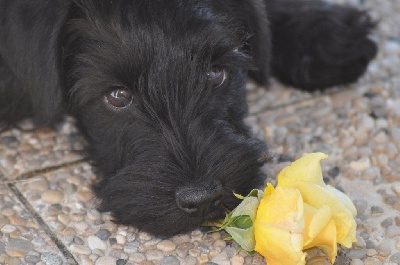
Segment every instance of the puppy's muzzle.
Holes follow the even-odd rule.
[[[183,211],[190,214],[199,214],[206,215],[216,209],[220,207],[222,202],[223,198],[224,191],[222,185],[219,181],[212,181],[214,182],[200,183],[196,183],[186,186],[178,188],[175,193],[177,205]]]

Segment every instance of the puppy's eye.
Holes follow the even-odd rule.
[[[208,79],[211,83],[213,87],[218,87],[222,85],[225,81],[227,76],[227,72],[226,69],[214,67],[211,71],[207,73],[207,81]]]
[[[110,90],[105,96],[106,101],[111,105],[114,107],[119,108],[123,108],[128,106],[132,103],[133,97],[131,91],[126,88],[122,87],[118,87]]]

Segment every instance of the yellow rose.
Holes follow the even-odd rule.
[[[300,265],[305,264],[305,255],[302,250],[304,243],[303,235],[305,223],[303,209],[303,201],[300,194],[296,189],[283,187],[279,187],[273,190],[272,186],[268,186],[272,194],[266,190],[258,208],[256,217],[253,225],[255,234],[255,250],[266,258],[269,265]]]
[[[332,219],[336,223],[337,242],[345,247],[350,248],[353,242],[356,242],[355,234],[356,232],[356,224],[354,218],[357,214],[356,208],[348,196],[336,189],[324,183],[320,162],[322,159],[326,159],[328,156],[322,153],[313,153],[309,154],[305,154],[299,159],[281,171],[278,176],[278,187],[289,187],[296,188],[300,192],[304,202],[314,208],[319,209],[324,206],[328,206],[331,211]]]
[[[356,210],[352,202],[346,195],[323,182],[322,171],[320,165],[321,160],[327,158],[327,155],[320,153],[314,153],[305,155],[281,171],[278,177],[278,184],[276,190],[269,184],[265,190],[259,205],[254,223],[255,242],[255,250],[265,257],[269,265],[305,265],[305,254],[302,250],[317,247],[323,250],[333,264],[337,254],[337,242],[349,248],[355,240],[356,223],[353,218],[356,214]]]

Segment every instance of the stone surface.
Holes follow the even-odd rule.
[[[273,161],[264,168],[269,180],[275,183],[274,177],[279,170],[304,153],[319,151],[328,153],[330,158],[323,162],[323,173],[328,184],[343,190],[355,203],[358,213],[356,220],[358,241],[351,250],[340,250],[336,265],[400,264],[400,219],[398,214],[400,209],[400,137],[400,27],[400,1],[394,0],[380,1],[364,0],[327,0],[336,3],[348,3],[372,10],[373,14],[380,22],[372,37],[379,42],[380,51],[364,76],[356,83],[322,93],[306,93],[283,85],[272,78],[269,88],[261,87],[250,81],[247,88],[250,115],[246,120],[256,136],[268,140]],[[95,176],[87,163],[68,165],[81,159],[82,138],[76,130],[70,117],[54,130],[44,129],[35,130],[31,121],[25,120],[15,128],[0,131],[0,182],[0,206],[0,264],[115,264],[119,265],[146,264],[248,264],[257,265],[266,263],[259,255],[251,256],[242,251],[238,252],[237,244],[224,241],[225,233],[205,234],[199,230],[167,239],[159,239],[130,227],[114,225],[109,214],[96,211],[97,202],[89,188]],[[309,259],[315,264],[326,264],[326,259],[322,254]],[[58,239],[64,252],[59,250],[49,232]],[[8,184],[15,188],[14,193],[9,189]],[[18,179],[16,183],[8,181]]]
[[[66,263],[66,260],[49,236],[46,231],[41,228],[39,224],[31,215],[19,201],[13,192],[5,185],[0,185],[0,264],[20,264],[33,263],[35,264],[41,261],[41,254],[50,253],[58,257],[61,262],[57,264]],[[0,174],[0,182],[1,180],[1,172]]]

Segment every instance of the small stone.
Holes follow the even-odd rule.
[[[358,172],[362,172],[364,171],[371,166],[371,163],[369,158],[361,158],[361,159],[356,161],[352,161],[350,164],[350,168]]]
[[[364,265],[364,262],[362,260],[358,259],[353,259],[350,264],[351,265]]]
[[[226,242],[227,241],[223,240],[219,239],[221,240],[216,240],[213,246],[216,248],[220,248],[222,249],[226,247]]]
[[[135,241],[136,237],[136,234],[132,233],[127,233],[126,238],[128,243],[131,242]]]
[[[352,249],[348,252],[347,256],[348,258],[352,259],[359,258],[357,259],[362,259],[366,257],[367,255],[366,250],[364,249]]]
[[[336,166],[334,167],[330,169],[329,169],[327,173],[330,178],[336,178],[340,173],[340,168]]]
[[[0,138],[0,145],[2,144],[7,146],[9,148],[13,149],[17,148],[20,144],[19,140],[14,136],[4,136]]]
[[[101,219],[101,213],[98,211],[94,209],[92,209],[88,211],[87,214],[88,218],[93,221],[100,219]]]
[[[187,257],[186,257],[182,260],[182,264],[187,265],[197,265],[197,259],[193,257],[189,256]]]
[[[135,263],[140,263],[146,260],[146,258],[144,254],[140,253],[133,253],[129,255],[129,261],[131,261]]]
[[[387,137],[385,132],[382,131],[380,132],[376,135],[375,134],[374,141],[377,144],[383,144],[387,142]]]
[[[400,144],[400,128],[392,128],[391,133],[392,138],[395,143],[399,146]]]
[[[356,236],[357,241],[354,245],[354,247],[360,249],[364,249],[366,247],[366,243],[364,239],[360,236]]]
[[[3,233],[8,234],[13,232],[17,230],[17,228],[15,226],[7,224],[8,225],[6,225],[3,227],[2,228],[0,231]]]
[[[355,201],[354,199],[354,204],[357,210],[357,214],[363,214],[367,208],[368,206],[368,204],[366,200],[364,200],[356,199]]]
[[[123,248],[124,252],[130,254],[135,253],[137,252],[140,245],[140,243],[138,242],[130,242],[130,243],[125,245]],[[113,247],[114,248],[115,244]]]
[[[211,238],[215,240],[217,240],[221,239],[221,233],[219,232],[215,232],[211,234]]]
[[[200,231],[198,230],[194,230],[196,231],[192,231],[191,235],[191,239],[194,241],[201,241],[203,236],[203,233]]]
[[[57,218],[60,222],[66,226],[68,226],[71,220],[70,219],[66,214],[59,214],[57,217]]]
[[[20,257],[26,253],[30,252],[33,248],[32,244],[28,241],[24,239],[10,239],[6,244],[5,251],[6,249],[7,254],[13,257]]]
[[[331,264],[326,257],[320,256],[316,256],[318,257],[314,257],[308,260],[306,264],[309,265],[331,265]]]
[[[28,255],[25,257],[25,261],[28,263],[32,263],[35,264],[39,262],[40,260],[40,258],[36,256],[32,255]]]
[[[392,205],[396,203],[396,201],[397,203],[399,199],[397,197],[393,196],[387,196],[384,201],[385,201],[386,204]]]
[[[73,224],[73,225],[78,232],[82,232],[82,233],[86,231],[87,230],[89,226],[88,223],[87,223],[83,221],[79,222],[77,222]]]
[[[387,228],[386,235],[389,238],[393,238],[397,236],[400,236],[400,227],[398,226],[390,226]]]
[[[19,258],[13,257],[6,257],[5,260],[5,264],[8,265],[21,265],[21,260]]]
[[[230,265],[230,263],[227,253],[223,252],[218,255],[212,258],[211,262],[213,262],[219,265]]]
[[[366,247],[367,249],[371,249],[375,248],[376,245],[375,244],[372,240],[366,240]]]
[[[381,175],[380,172],[379,168],[375,167],[369,167],[371,168],[367,168],[361,175],[364,180],[372,180],[370,181],[377,179],[375,178],[380,178]]]
[[[168,257],[164,257],[160,262],[160,265],[180,265],[180,263],[179,259],[173,256],[166,256]]]
[[[150,234],[144,232],[140,232],[139,235],[139,239],[143,240],[144,241],[148,241],[153,238],[152,237]]]
[[[184,243],[180,245],[176,248],[176,252],[178,256],[182,258],[188,255],[188,251],[193,247],[192,244],[187,242],[188,243]]]
[[[231,265],[243,265],[244,263],[244,257],[243,257],[239,255],[234,255],[236,256],[233,256],[230,260]]]
[[[364,239],[366,240],[370,238],[370,234],[368,232],[364,231],[360,233],[360,236]]]
[[[117,259],[122,259],[127,258],[127,256],[122,257],[122,252],[123,254],[122,250],[118,249],[111,249],[108,254],[108,255],[113,257]],[[126,254],[128,253],[123,253]]]
[[[118,244],[120,244],[125,245],[126,241],[126,237],[121,235],[117,235],[116,238]]]
[[[384,211],[382,207],[378,206],[372,206],[371,209],[371,214],[374,215],[378,215],[383,213]]]
[[[88,245],[91,250],[98,249],[102,250],[106,250],[107,248],[107,244],[99,238],[96,236],[89,236],[88,239]]]
[[[379,259],[375,258],[368,258],[364,261],[364,265],[382,265],[382,263]]]
[[[395,192],[398,197],[400,197],[400,183],[394,183],[392,186],[392,190]]]
[[[198,264],[207,264],[209,260],[208,256],[204,254],[201,254],[198,258],[197,256],[197,260]]]
[[[335,262],[335,265],[346,265],[350,264],[351,260],[349,257],[338,256]]]
[[[393,254],[390,258],[390,262],[394,263],[395,264],[400,264],[400,252]]]
[[[42,178],[38,179],[31,180],[33,181],[28,184],[28,188],[30,191],[39,192],[43,192],[50,189],[49,183],[46,179]]]
[[[110,256],[103,256],[105,257],[101,257],[96,261],[95,265],[111,265],[116,264],[116,262],[115,258],[114,258]]]
[[[365,97],[369,99],[372,99],[378,96],[379,95],[373,92],[369,91],[367,92],[366,92],[362,95]]]
[[[390,218],[387,218],[383,221],[381,222],[381,226],[385,228],[389,227],[389,226],[393,225],[394,222],[392,218],[388,217]]]
[[[60,203],[63,202],[64,198],[64,194],[62,192],[55,190],[46,190],[42,195],[42,200],[48,202],[52,204]]]
[[[116,261],[116,265],[125,265],[127,262],[127,260],[123,259],[119,259]]]
[[[84,243],[83,239],[77,236],[75,236],[73,242],[79,245],[84,245]]]
[[[391,254],[391,250],[390,246],[384,243],[380,245],[375,248],[375,249],[378,253],[379,255],[383,257],[387,257]]]
[[[63,259],[59,256],[55,254],[47,252],[41,255],[41,260],[45,263],[43,264],[50,265],[62,265],[63,263]]]
[[[197,257],[201,255],[201,251],[198,249],[190,249],[188,252],[190,256],[195,257]]]
[[[109,231],[105,229],[102,229],[98,231],[95,235],[99,238],[104,241],[108,240],[111,234],[110,231]]]
[[[175,250],[176,249],[176,245],[173,241],[169,240],[164,240],[160,242],[157,245],[157,249],[158,249],[164,252],[170,252]]]
[[[71,251],[77,254],[84,255],[88,256],[89,255],[91,254],[91,250],[87,247],[80,245],[76,244],[72,244],[70,247]]]
[[[374,119],[369,116],[366,114],[364,115],[362,115],[361,119],[358,124],[357,126],[360,131],[368,131],[373,129],[375,125]]]
[[[374,257],[378,255],[378,252],[374,249],[367,249],[367,256],[372,257]]]
[[[77,235],[77,233],[75,229],[71,227],[67,227],[63,232],[62,230],[62,235],[65,236],[73,236]]]
[[[162,252],[158,250],[151,250],[147,252],[146,251],[145,255],[147,259],[147,260],[152,261],[160,261],[164,256]]]

